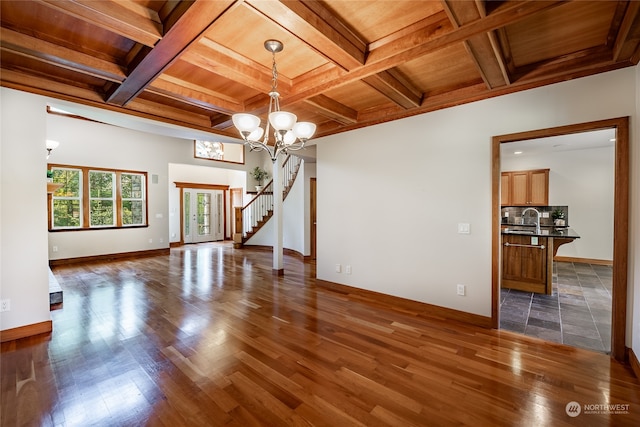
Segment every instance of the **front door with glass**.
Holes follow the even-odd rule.
[[[185,243],[197,243],[224,240],[224,235],[223,229],[224,223],[223,204],[223,191],[219,190],[206,190],[184,189],[183,194],[183,221],[184,227],[183,234]]]

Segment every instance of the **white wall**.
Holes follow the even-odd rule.
[[[317,276],[321,279],[394,295],[489,317],[491,313],[491,227],[492,223],[491,188],[491,136],[624,116],[635,116],[637,89],[634,67],[491,99],[324,138],[317,140],[318,212],[318,247]],[[471,223],[471,235],[457,234],[457,223]],[[352,266],[352,275],[334,272],[337,263]],[[467,284],[467,297],[456,296],[456,284]],[[631,215],[635,222],[640,215],[637,211]]]
[[[613,145],[606,147],[556,152],[552,154],[535,154],[510,159],[503,156],[501,163],[503,171],[537,169],[549,168],[549,206],[557,205],[568,206],[569,212],[569,224],[581,237],[572,243],[561,246],[558,251],[558,256],[562,256],[613,261],[614,164],[615,150]]]
[[[45,111],[46,105],[43,98],[6,89],[0,88],[1,109],[0,176],[0,299],[10,299],[11,310],[0,314],[0,329],[5,330],[50,320],[48,287],[46,189],[46,157],[45,142],[46,138]]]

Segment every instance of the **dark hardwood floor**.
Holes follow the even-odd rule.
[[[538,426],[589,425],[640,426],[640,384],[631,369],[600,353],[547,342],[505,331],[483,329],[430,317],[392,298],[346,288],[329,289],[315,284],[315,264],[286,255],[284,277],[271,275],[271,252],[248,249],[235,250],[229,243],[192,245],[171,250],[171,255],[133,260],[55,267],[54,273],[64,291],[64,304],[52,312],[54,333],[1,344],[1,426],[28,425],[57,426],[367,426]]]

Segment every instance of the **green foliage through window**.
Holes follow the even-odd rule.
[[[89,171],[90,215],[90,226],[94,227],[115,226],[114,206],[115,198],[114,190],[115,172]]]
[[[53,224],[54,228],[76,228],[82,226],[81,194],[82,170],[66,169],[54,169],[52,172],[54,183],[63,184],[54,194],[53,201]]]
[[[122,210],[122,221],[123,225],[139,225],[145,223],[145,214],[144,209],[145,205],[144,196],[144,187],[145,189],[144,175],[139,174],[121,173],[121,184]]]

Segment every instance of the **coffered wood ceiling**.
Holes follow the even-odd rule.
[[[1,85],[237,138],[230,114],[243,111],[266,115],[271,78],[271,55],[262,45],[267,38],[284,42],[284,51],[276,55],[282,108],[297,114],[300,120],[318,123],[318,137],[495,96],[635,65],[640,59],[640,1],[589,1],[377,0],[276,1],[266,0],[198,0],[194,1],[136,0],[59,0],[1,1]]]

